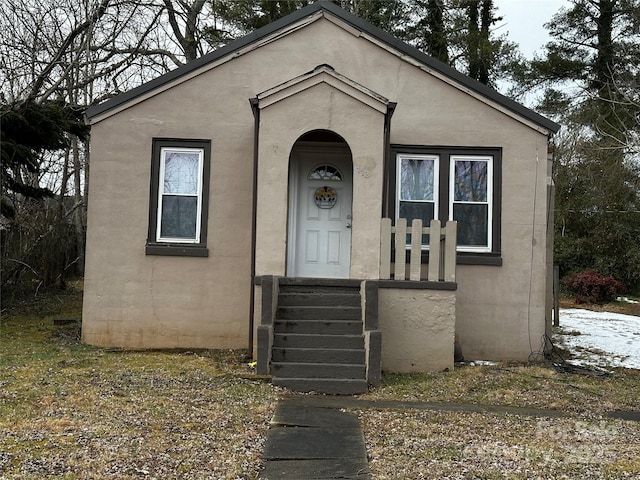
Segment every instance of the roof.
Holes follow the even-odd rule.
[[[242,49],[319,12],[328,12],[349,25],[369,35],[378,41],[398,51],[442,76],[449,79],[472,92],[491,101],[512,112],[554,133],[560,129],[560,125],[513,100],[497,92],[491,88],[465,75],[434,58],[427,55],[386,32],[347,12],[328,0],[320,0],[263,27],[208,54],[190,62],[168,73],[102,103],[88,108],[86,116],[90,119],[113,110],[181,78],[186,77],[211,64]]]

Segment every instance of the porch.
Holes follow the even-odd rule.
[[[456,222],[448,222],[443,228],[438,220],[433,220],[428,227],[423,227],[421,220],[416,220],[408,227],[405,219],[399,219],[394,227],[389,219],[382,219],[380,227],[380,260],[379,279],[365,279],[298,278],[266,275],[256,278],[254,317],[259,324],[256,329],[257,345],[257,370],[259,374],[272,375],[273,383],[300,391],[312,391],[335,394],[353,394],[365,392],[369,386],[380,385],[381,370],[399,372],[435,371],[453,367],[456,295],[455,267]]]

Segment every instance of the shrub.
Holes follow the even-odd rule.
[[[616,296],[625,292],[625,288],[623,284],[618,281],[612,276],[606,276],[592,270],[588,270],[570,275],[563,280],[563,285],[568,292],[576,296],[576,303],[602,303],[614,300]]]

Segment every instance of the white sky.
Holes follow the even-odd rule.
[[[523,55],[528,58],[532,58],[535,51],[541,53],[542,48],[550,39],[544,26],[562,7],[567,8],[572,3],[568,0],[494,0],[494,4],[497,9],[497,14],[503,17],[503,21],[496,25],[495,34],[507,33],[510,40],[518,44]]]

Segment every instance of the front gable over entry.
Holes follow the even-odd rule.
[[[328,65],[322,65],[313,70],[260,93],[253,102],[259,117],[257,136],[257,153],[256,259],[255,264],[256,275],[286,275],[288,204],[288,176],[291,153],[296,140],[306,133],[315,130],[326,130],[334,132],[343,138],[351,150],[353,165],[353,198],[350,278],[376,278],[378,274],[379,256],[379,243],[377,239],[382,201],[382,189],[384,169],[385,126],[388,110],[395,105],[382,96],[340,74]]]
[[[332,66],[324,64],[317,66],[314,70],[269,89],[264,92],[257,95],[259,108],[263,109],[277,102],[296,94],[323,83],[332,87],[370,107],[384,114],[386,113],[389,100],[343,75],[335,71]]]

